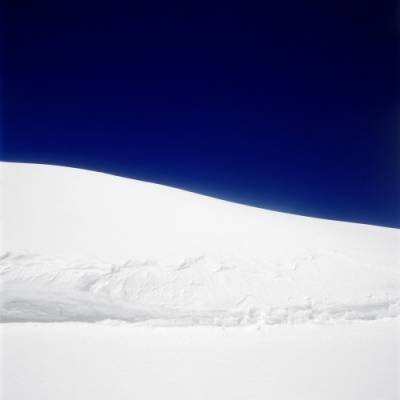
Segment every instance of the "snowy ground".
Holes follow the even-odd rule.
[[[286,263],[280,260],[275,264],[266,259],[266,264],[252,265],[226,260],[218,262],[204,257],[188,259],[177,265],[170,265],[152,261],[138,262],[129,261],[123,264],[64,259],[34,255],[29,253],[5,253],[0,260],[0,272],[3,282],[0,322],[29,322],[82,321],[95,322],[109,319],[130,322],[145,322],[149,325],[167,326],[176,325],[246,326],[253,325],[260,327],[267,325],[310,322],[319,324],[374,320],[398,316],[400,312],[398,289],[399,268],[395,264],[379,259],[373,267],[355,256],[330,254],[321,256],[322,260],[305,252],[302,259],[288,250],[284,257],[290,258]]]
[[[277,325],[259,330],[252,328],[217,328],[199,327],[177,328],[147,328],[76,323],[42,323],[6,324],[1,327],[3,344],[2,383],[2,399],[13,400],[86,400],[90,399],[107,400],[112,398],[122,400],[141,399],[186,400],[190,399],[209,400],[270,400],[392,400],[399,399],[399,322],[392,320],[340,325],[303,325],[297,326]]]
[[[303,399],[400,400],[399,322],[400,306],[399,230],[308,218],[251,208],[152,184],[87,171],[47,166],[2,163],[2,239],[0,261],[1,295],[0,313],[2,345],[1,395],[3,399],[159,399]]]

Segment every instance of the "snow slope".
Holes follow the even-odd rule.
[[[288,323],[358,321],[398,317],[400,310],[399,230],[394,229],[315,219],[263,210],[227,202],[163,186],[82,170],[44,165],[1,163],[2,180],[2,233],[0,269],[2,285],[1,320],[5,322],[36,321],[90,321],[115,320],[158,325],[266,325]]]

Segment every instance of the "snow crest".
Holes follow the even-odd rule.
[[[215,260],[203,257],[188,258],[178,264],[165,264],[150,260],[138,261],[130,260],[122,264],[109,263],[103,261],[39,255],[23,252],[4,253],[0,260],[0,271],[2,285],[0,322],[27,322],[84,321],[88,322],[119,321],[156,326],[181,326],[200,325],[223,326],[258,326],[278,324],[331,323],[372,320],[398,317],[400,313],[399,270],[395,265],[384,264],[379,268],[371,268],[351,257],[327,252],[318,256],[298,251],[291,259],[273,263],[252,263],[244,257],[235,259]]]
[[[399,255],[400,231],[395,229],[297,216],[235,204],[159,185],[78,169],[32,164],[0,163],[1,182],[0,243],[1,321],[125,321],[131,323],[161,325],[215,325],[222,326],[306,323],[336,323],[342,321],[362,321],[399,316],[400,282]]]

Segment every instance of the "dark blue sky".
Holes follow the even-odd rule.
[[[400,227],[399,160],[399,129],[400,115],[398,70],[399,38],[397,2],[359,0],[249,1],[181,1],[5,1],[2,12],[2,140],[1,156],[2,160],[63,165],[100,171],[163,184],[259,207],[324,218]]]

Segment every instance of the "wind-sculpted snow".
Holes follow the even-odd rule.
[[[221,326],[286,324],[319,323],[372,320],[397,317],[400,313],[399,288],[399,271],[396,265],[381,259],[370,259],[367,264],[361,255],[341,254],[326,250],[316,254],[303,249],[287,249],[281,254],[275,255],[260,264],[245,256],[222,260],[214,260],[203,257],[187,259],[176,265],[150,261],[128,261],[122,264],[113,264],[96,260],[83,260],[49,257],[21,252],[6,253],[0,259],[2,288],[1,322],[39,321],[43,322],[66,321],[81,321],[94,322],[111,320],[154,325],[214,325]]]
[[[251,325],[301,323],[309,322],[324,323],[371,320],[399,316],[399,256],[400,231],[396,229],[309,218],[239,205],[163,186],[83,170],[43,165],[0,163],[2,204],[0,223],[1,278],[2,288],[1,321],[98,321],[111,320],[154,325]]]

